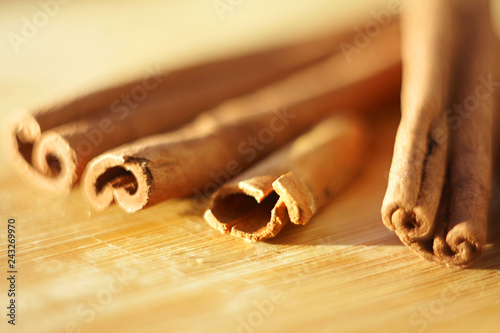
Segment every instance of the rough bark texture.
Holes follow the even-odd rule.
[[[325,120],[310,131],[270,156],[219,189],[212,198],[209,209],[205,212],[205,219],[214,229],[252,241],[259,241],[276,236],[287,222],[291,222],[298,225],[305,225],[319,209],[351,181],[360,168],[366,148],[367,138],[367,131],[358,120],[339,115]]]
[[[216,109],[201,116],[191,124],[176,132],[150,137],[102,154],[89,163],[83,177],[82,187],[85,195],[96,208],[103,209],[114,200],[125,210],[131,212],[166,199],[196,193],[208,196],[207,186],[215,188],[285,144],[313,126],[332,111],[347,108],[368,111],[388,99],[396,99],[399,94],[401,74],[399,46],[399,30],[396,25],[385,30],[371,43],[370,47],[354,57],[352,63],[348,65],[342,54],[336,54],[285,79],[249,95],[228,101]],[[218,180],[220,173],[226,173],[225,181]]]
[[[484,250],[486,242],[487,216],[491,193],[493,113],[493,104],[491,87],[487,82],[493,78],[493,57],[492,46],[497,42],[492,31],[488,1],[425,0],[410,4],[402,16],[402,52],[403,62],[402,117],[396,139],[388,187],[382,209],[382,218],[387,227],[394,230],[401,240],[426,259],[451,266],[467,266],[476,260]]]
[[[293,72],[322,59],[338,50],[338,43],[352,38],[353,32],[347,31],[293,45],[227,59],[214,61],[168,72],[150,73],[146,77],[116,86],[70,98],[57,104],[41,107],[31,113],[20,115],[13,121],[8,136],[8,150],[16,168],[32,183],[55,193],[67,193],[79,178],[87,162],[99,154],[109,149],[145,136],[174,129],[190,121],[201,112],[214,107],[224,100],[244,94],[281,79]]]

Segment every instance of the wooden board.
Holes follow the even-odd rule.
[[[124,213],[114,206],[100,213],[90,211],[77,188],[66,198],[53,198],[28,186],[7,164],[2,153],[0,171],[0,319],[0,332],[60,333],[65,332],[364,332],[497,332],[500,327],[500,236],[495,232],[482,259],[468,270],[440,267],[419,258],[382,225],[379,211],[386,184],[398,114],[394,112],[376,125],[373,148],[362,173],[350,188],[337,197],[305,227],[288,226],[279,237],[266,243],[252,244],[219,233],[209,228],[189,199],[171,200],[132,215]],[[105,82],[115,81],[141,73],[147,65],[188,63],[199,58],[233,53],[313,34],[324,29],[336,18],[368,15],[371,9],[361,9],[329,1],[317,1],[307,6],[296,1],[278,1],[272,5],[262,1],[244,1],[221,22],[210,1],[172,2],[163,3],[152,1],[144,5],[129,1],[106,4],[90,1],[84,3],[75,1],[60,7],[59,13],[15,54],[5,38],[0,60],[1,114],[3,123],[8,110],[33,104],[70,91]],[[17,314],[15,327],[7,324],[7,226],[9,217],[16,219],[17,253]],[[40,10],[38,2],[24,4],[2,3],[0,13],[1,30],[5,32],[20,31],[23,17],[31,17]],[[305,22],[302,31],[294,37],[287,34],[300,17],[316,17]],[[214,34],[212,40],[197,44],[204,39],[195,33],[205,25]],[[164,28],[166,36],[150,35]],[[188,31],[167,31],[169,27]],[[165,24],[162,17],[174,20]],[[198,30],[192,27],[198,19]],[[379,9],[386,3],[378,1]]]

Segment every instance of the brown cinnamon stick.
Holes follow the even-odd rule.
[[[403,63],[402,118],[397,134],[388,187],[382,209],[382,217],[386,226],[394,230],[401,240],[426,259],[451,266],[468,266],[482,254],[486,243],[487,215],[491,192],[492,130],[492,96],[485,84],[492,73],[492,32],[488,1],[425,0],[410,4],[402,16],[402,49]],[[470,106],[471,101],[478,104]]]
[[[276,236],[288,222],[298,225],[305,225],[322,206],[348,184],[359,170],[366,148],[367,131],[359,121],[345,116],[334,116],[324,121],[292,143],[274,153],[230,182],[222,186],[213,196],[209,208],[205,214],[205,220],[214,228],[222,232],[253,241],[259,241]]]
[[[104,209],[114,200],[125,210],[131,212],[169,198],[185,196],[197,191],[207,196],[211,193],[206,186],[214,188],[221,183],[214,180],[222,172],[227,180],[291,140],[315,124],[332,110],[352,107],[366,111],[381,101],[397,97],[400,87],[399,29],[396,25],[384,30],[370,46],[355,57],[349,66],[343,55],[338,54],[250,95],[228,101],[179,131],[147,138],[102,154],[89,163],[82,178],[82,190],[96,209]]]
[[[171,130],[191,120],[200,112],[213,107],[225,99],[247,93],[264,85],[277,81],[295,71],[319,60],[337,50],[338,43],[351,37],[354,33],[346,31],[302,43],[229,59],[219,60],[169,72],[152,73],[148,77],[72,98],[58,104],[43,107],[33,113],[20,116],[13,123],[8,139],[8,149],[17,169],[21,171],[31,183],[57,193],[66,193],[79,178],[87,162],[100,153],[124,143],[152,134]]]

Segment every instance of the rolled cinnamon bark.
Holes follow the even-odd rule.
[[[79,178],[87,162],[100,153],[124,143],[152,134],[174,129],[190,121],[200,112],[214,107],[225,99],[241,95],[278,80],[297,70],[317,61],[336,51],[339,43],[352,37],[354,33],[346,31],[321,38],[271,50],[229,59],[215,61],[169,72],[152,72],[145,78],[72,98],[60,103],[41,108],[33,113],[19,116],[13,123],[7,139],[7,149],[15,166],[32,183],[55,193],[66,193]]]
[[[451,266],[468,266],[482,254],[486,243],[487,215],[491,192],[492,131],[493,121],[492,95],[485,84],[492,74],[492,52],[493,34],[491,25],[488,1],[423,0],[408,6],[402,16],[402,52],[403,62],[402,117],[396,139],[388,186],[382,209],[382,218],[387,227],[394,230],[401,240],[426,259]]]
[[[370,46],[355,56],[349,66],[342,54],[336,54],[285,79],[247,96],[228,101],[216,109],[201,116],[193,123],[178,131],[143,139],[107,152],[97,157],[89,163],[82,178],[82,187],[84,194],[96,209],[104,209],[114,200],[126,211],[131,212],[169,198],[185,196],[197,191],[208,194],[207,185],[220,185],[219,177],[227,180],[310,128],[332,110],[347,108],[367,110],[384,100],[397,98],[400,87],[400,75],[399,30],[396,25],[384,30]]]
[[[344,116],[338,115],[325,120],[310,131],[265,159],[222,187],[213,195],[209,208],[205,214],[205,220],[214,228],[222,232],[253,241],[259,241],[276,236],[288,222],[298,225],[305,225],[322,206],[348,184],[359,170],[366,149],[367,133],[360,121]]]

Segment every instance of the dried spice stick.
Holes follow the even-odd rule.
[[[372,108],[374,104],[389,98],[397,98],[400,87],[400,75],[399,30],[397,26],[391,26],[380,34],[367,49],[355,56],[351,64],[347,65],[346,60],[342,54],[336,54],[285,79],[247,96],[228,101],[216,109],[203,115],[193,123],[176,132],[151,137],[117,148],[99,156],[89,163],[82,178],[82,188],[85,195],[96,209],[102,209],[115,201],[126,211],[132,212],[169,198],[186,196],[197,190],[204,192],[201,187],[214,183],[214,175],[226,170],[232,177],[291,140],[314,125],[332,110],[351,107],[366,110]]]
[[[222,186],[212,197],[209,209],[205,212],[205,219],[214,229],[252,241],[259,241],[276,236],[288,222],[304,226],[320,208],[350,182],[359,169],[366,149],[367,131],[358,120],[344,116],[338,115],[325,120],[310,131],[285,147],[274,153],[230,182]]]
[[[64,102],[41,108],[31,114],[24,115],[15,120],[8,135],[8,148],[17,169],[34,184],[57,193],[66,193],[79,178],[87,162],[100,153],[124,143],[152,134],[171,130],[191,120],[200,112],[213,107],[225,99],[243,94],[280,79],[293,72],[323,58],[337,50],[337,43],[352,37],[353,32],[337,32],[336,34],[284,47],[229,59],[215,61],[169,72],[151,74],[147,77],[106,89],[68,99]]]
[[[486,244],[487,215],[491,192],[492,133],[493,119],[492,95],[485,83],[492,74],[492,51],[493,36],[489,14],[488,1],[477,1],[425,0],[410,5],[402,17],[403,82],[402,91],[402,117],[396,140],[388,187],[382,209],[382,218],[387,227],[394,229],[401,240],[426,259],[453,266],[466,266],[475,261],[482,253]]]

